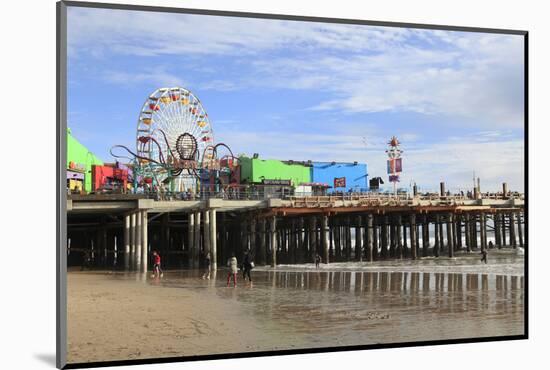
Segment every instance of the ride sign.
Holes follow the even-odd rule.
[[[334,178],[334,188],[346,187],[346,179],[345,177],[342,177],[338,178]]]

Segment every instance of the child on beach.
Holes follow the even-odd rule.
[[[321,256],[317,253],[315,258],[315,262],[316,268],[320,268],[319,267],[321,260]]]
[[[153,267],[153,275],[150,277],[154,278],[156,276],[163,277],[163,273],[161,267],[161,258],[157,251],[153,251],[154,264]]]
[[[227,278],[227,287],[229,287],[231,277],[233,277],[234,287],[236,287],[237,276],[238,270],[238,263],[234,253],[233,253],[231,258],[228,259],[227,266],[230,267]]]

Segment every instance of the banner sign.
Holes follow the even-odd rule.
[[[400,181],[399,176],[400,175],[390,175],[389,177],[389,181],[392,182],[398,182]]]
[[[346,187],[346,179],[345,177],[341,177],[339,178],[334,178],[334,188],[345,187]]]
[[[397,171],[394,171],[398,173],[402,172],[402,158],[398,158],[394,161],[396,162],[395,165],[395,170]]]
[[[273,179],[262,179],[262,184],[265,185],[274,185],[287,186],[291,186],[291,180]]]
[[[402,172],[402,158],[395,158],[391,159],[387,159],[387,173],[389,174],[398,173]]]

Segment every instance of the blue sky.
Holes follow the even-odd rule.
[[[141,107],[148,95],[160,87],[182,86],[198,96],[209,115],[215,141],[227,143],[235,153],[259,153],[262,158],[331,161],[356,161],[368,163],[369,176],[385,176],[385,143],[394,134],[401,139],[404,154],[401,186],[406,187],[414,180],[423,190],[437,189],[440,181],[446,181],[450,190],[471,188],[473,170],[481,177],[482,191],[499,190],[502,182],[507,181],[512,189],[523,191],[524,166],[523,37],[519,36],[318,23],[80,8],[70,7],[68,13],[68,125],[79,140],[104,160],[112,161],[108,151],[115,143],[135,147],[136,125]]]

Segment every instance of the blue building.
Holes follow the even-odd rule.
[[[365,164],[354,162],[350,163],[342,162],[313,162],[311,169],[312,181],[315,183],[324,183],[330,185],[329,192],[345,192],[352,191],[356,192],[368,190],[368,179],[367,164]]]

